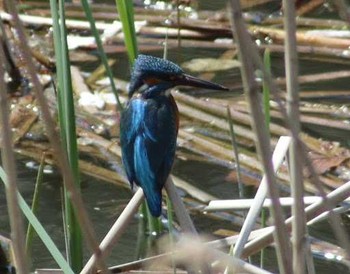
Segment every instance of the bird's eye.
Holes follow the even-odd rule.
[[[169,77],[170,81],[172,81],[176,80],[176,76],[173,75]]]

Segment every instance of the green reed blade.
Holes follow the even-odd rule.
[[[238,181],[239,193],[239,197],[242,199],[246,197],[246,194],[245,187],[242,180],[241,172],[241,168],[240,164],[239,155],[238,146],[235,133],[234,130],[234,126],[233,121],[230,110],[229,106],[227,106],[227,114],[229,125],[231,140],[232,148],[233,146],[234,155],[236,162],[237,177]]]
[[[271,121],[270,114],[270,92],[268,84],[267,84],[265,80],[263,83],[263,108],[265,116],[265,120],[267,128],[269,129],[270,127],[270,119]],[[270,50],[267,48],[264,53],[264,58],[263,56],[264,61],[264,65],[269,74],[270,72],[271,74],[271,63]]]
[[[123,105],[121,104],[116,85],[115,84],[112,71],[108,63],[108,60],[105,51],[104,51],[102,42],[98,31],[96,27],[95,20],[92,13],[90,6],[87,0],[81,0],[82,5],[86,16],[90,24],[91,31],[95,38],[96,43],[98,48],[98,52],[100,56],[102,62],[105,68],[107,75],[110,80],[111,87],[117,101],[118,107],[121,110],[123,110]]]
[[[133,1],[125,0],[116,0],[117,9],[119,14],[120,21],[122,22],[123,31],[124,35],[124,40],[128,55],[130,63],[131,64],[133,64],[138,54],[136,34],[134,23]]]
[[[263,109],[265,117],[265,121],[269,136],[270,136],[270,123],[271,119],[270,114],[270,92],[269,85],[265,82],[267,81],[263,81]],[[270,50],[267,48],[264,53],[263,59],[265,68],[270,75],[271,71],[271,61]],[[267,210],[264,208],[262,208],[261,213],[261,225],[262,227],[266,227],[267,223]],[[260,267],[264,269],[265,253],[265,248],[262,248],[260,252]]]
[[[148,206],[146,202],[146,212],[148,231],[150,236],[160,235],[160,233],[162,229],[162,225],[160,219],[160,218],[153,217],[151,214]]]
[[[44,228],[36,217],[33,213],[28,205],[23,198],[20,193],[17,193],[18,197],[19,205],[23,213],[30,223],[54,259],[58,265],[65,274],[74,274],[73,270],[72,270],[67,262],[57,247]],[[7,185],[7,176],[1,166],[0,168],[0,177],[5,186]]]
[[[38,172],[35,185],[35,187],[32,201],[31,210],[35,215],[37,212],[39,203],[39,199],[41,192],[41,187],[43,180],[43,173],[45,162],[45,154],[43,154],[38,171]],[[25,244],[26,252],[27,256],[30,257],[30,252],[34,235],[34,231],[33,227],[29,222],[26,235],[26,246]]]
[[[73,91],[71,82],[70,63],[68,52],[66,36],[67,36],[65,24],[64,2],[59,0],[59,9],[57,6],[56,1],[52,0],[50,2],[52,15],[54,22],[54,41],[56,60],[58,84],[58,101],[59,121],[60,125],[62,142],[65,148],[75,181],[78,187],[80,187],[80,178],[78,162],[77,136],[76,138],[75,116],[73,95]],[[74,272],[79,272],[83,266],[83,259],[82,236],[80,227],[69,198],[69,193],[65,190],[65,212],[69,243],[68,256]]]

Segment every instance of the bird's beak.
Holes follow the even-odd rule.
[[[228,88],[218,84],[200,79],[187,74],[183,74],[181,78],[176,81],[177,83],[177,85],[187,86],[198,87],[207,89],[218,90],[229,90]]]

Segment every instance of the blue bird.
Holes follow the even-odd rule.
[[[217,90],[227,90],[227,88],[222,86],[187,75],[179,66],[167,60],[145,55],[139,55],[135,62],[128,91],[130,100],[121,115],[120,130],[120,139],[122,151],[122,159],[126,174],[131,186],[135,183],[143,189],[146,200],[151,213],[155,217],[159,217],[161,213],[162,194],[161,193],[163,187],[171,170],[174,161],[179,121],[178,110],[174,99],[168,90],[178,85],[198,87]]]

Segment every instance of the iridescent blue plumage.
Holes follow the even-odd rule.
[[[224,87],[186,75],[180,67],[171,62],[158,58],[144,55],[140,55],[135,61],[134,69],[132,75],[129,90],[130,100],[121,117],[121,124],[120,135],[122,151],[122,159],[128,179],[132,186],[134,182],[143,189],[150,211],[153,216],[159,216],[161,212],[162,197],[161,192],[173,164],[175,153],[178,128],[178,111],[174,100],[171,95],[166,93],[167,90],[177,85],[185,85],[224,90]]]

